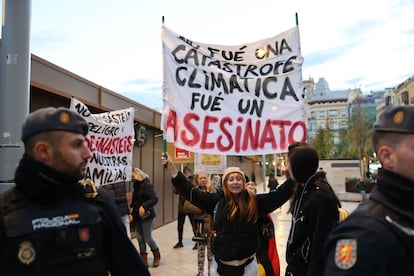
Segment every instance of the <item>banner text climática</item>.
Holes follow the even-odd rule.
[[[297,27],[271,38],[247,44],[235,46],[226,46],[198,43],[176,34],[163,25],[164,76],[163,93],[164,108],[161,124],[166,140],[181,148],[195,152],[213,154],[240,155],[263,154],[285,152],[289,143],[306,140],[306,126],[304,120],[304,95],[301,72],[303,60],[300,52],[299,33]]]

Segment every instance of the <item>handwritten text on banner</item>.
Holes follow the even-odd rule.
[[[114,183],[131,180],[132,166],[132,157],[134,141],[134,130],[133,126],[134,118],[134,109],[132,108],[96,114],[92,114],[89,110],[86,105],[72,97],[70,109],[77,112],[85,118],[89,125],[89,132],[86,139],[90,150],[93,156],[88,160],[88,165],[85,178],[90,178],[97,185],[101,185]]]
[[[177,34],[164,25],[162,34],[164,63],[163,98],[164,103],[161,127],[168,142],[174,143],[176,147],[199,153],[234,155],[271,154],[287,151],[287,146],[294,141],[306,141],[306,128],[304,118],[304,94],[301,70],[303,59],[301,55],[298,26],[293,28],[274,37],[251,43],[235,46],[223,46],[196,42]]]

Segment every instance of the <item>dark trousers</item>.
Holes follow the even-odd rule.
[[[178,237],[178,241],[181,241],[182,243],[183,237],[183,232],[185,220],[185,218],[187,215],[189,219],[192,226],[193,232],[194,235],[194,216],[191,214],[190,214],[179,212],[178,215],[177,223]]]

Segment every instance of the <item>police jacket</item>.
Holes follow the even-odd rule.
[[[287,271],[294,275],[310,275],[319,276],[322,274],[324,265],[323,248],[328,235],[338,221],[339,217],[337,201],[328,193],[315,184],[315,181],[324,181],[324,179],[318,179],[319,174],[316,174],[306,185],[299,190],[299,195],[303,195],[297,201],[292,216],[292,223],[287,243],[286,253]]]
[[[259,237],[257,227],[255,223],[237,219],[230,221],[228,219],[229,210],[222,190],[216,193],[206,193],[195,187],[190,183],[180,171],[172,180],[173,185],[185,198],[212,216],[214,221],[213,228],[215,232],[212,246],[212,250],[216,258],[226,261],[239,260],[250,257],[258,251],[259,243]],[[289,180],[276,190],[266,194],[260,194],[256,195],[257,206],[259,215],[266,215],[284,204],[290,197],[293,187],[293,182]],[[215,208],[218,201],[217,209],[215,213]],[[243,192],[248,193],[245,189]]]
[[[100,189],[98,194],[86,193],[78,181],[60,173],[41,163],[24,155],[15,173],[15,187],[0,196],[0,275],[23,275],[27,276],[38,275],[91,275],[108,275],[108,271],[113,275],[149,275],[148,271],[143,264],[134,246],[129,239],[112,199],[106,191]]]
[[[347,219],[339,224],[330,235],[326,246],[327,254],[325,275],[369,275],[381,276],[390,275],[414,275],[414,181],[408,179],[385,169],[379,169],[377,180],[377,184],[368,200],[358,206]]]
[[[149,178],[147,178],[142,181],[135,180],[133,187],[134,187],[132,200],[131,207],[133,208],[133,212],[134,220],[138,219],[139,213],[138,215],[139,206],[143,206],[145,210],[151,212],[145,219],[154,218],[156,215],[154,208],[158,201],[158,198],[154,190],[153,186],[150,182]]]

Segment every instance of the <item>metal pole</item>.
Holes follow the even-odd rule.
[[[262,155],[262,161],[263,167],[262,165],[263,171],[263,192],[267,191],[266,190],[266,155]]]
[[[29,113],[30,95],[30,33],[31,11],[31,0],[3,0],[2,33],[0,52],[0,192],[1,192],[13,185],[14,172],[24,151],[23,145],[20,139],[21,133],[21,124]]]

